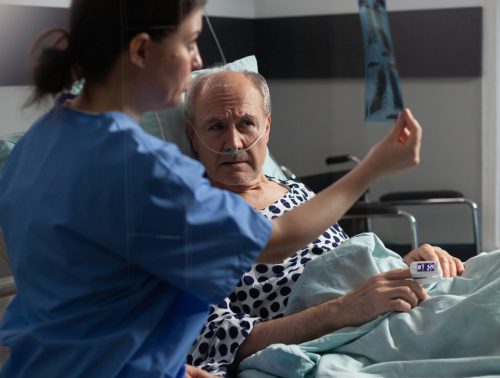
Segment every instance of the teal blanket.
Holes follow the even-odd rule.
[[[475,256],[465,263],[465,272],[461,277],[449,278],[425,286],[430,297],[408,313],[395,313],[385,314],[359,327],[347,327],[314,340],[298,345],[275,344],[245,359],[240,365],[239,377],[244,378],[284,377],[288,378],[303,377],[467,377],[500,376],[500,250]],[[363,234],[349,240],[333,251],[323,255],[309,263],[293,290],[287,311],[292,313],[345,294],[372,276],[381,272],[406,266],[398,255],[384,247],[383,243],[373,234]]]

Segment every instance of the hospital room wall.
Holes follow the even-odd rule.
[[[32,123],[42,114],[47,110],[48,105],[41,105],[37,107],[31,107],[25,108],[23,107],[30,95],[30,88],[27,86],[0,86],[0,135],[6,135],[11,133],[23,131],[27,130]]]
[[[460,191],[480,205],[484,250],[490,250],[500,247],[498,235],[498,129],[499,125],[498,96],[498,20],[499,9],[496,1],[453,0],[433,1],[387,0],[389,10],[398,11],[422,9],[483,7],[483,60],[482,77],[414,78],[402,78],[402,86],[406,105],[412,108],[424,127],[424,140],[421,165],[412,171],[380,181],[371,188],[372,199],[390,191],[450,188]],[[279,161],[292,167],[300,175],[316,173],[328,169],[324,163],[324,156],[341,153],[355,153],[362,156],[389,128],[380,124],[366,124],[362,123],[364,91],[364,82],[360,79],[325,79],[321,80],[270,80],[273,103],[273,126],[271,148]],[[417,217],[424,241],[460,243],[472,241],[470,212],[466,207],[448,207],[421,208],[409,208]],[[287,1],[287,8],[281,0],[272,1],[256,0],[256,17],[280,17],[357,12],[355,1],[323,2],[314,0],[306,5],[300,1]],[[376,231],[402,242],[409,240],[407,228],[401,221],[376,223]],[[279,140],[287,140],[286,146]]]
[[[424,129],[421,164],[413,170],[381,180],[371,187],[370,194],[372,200],[387,192],[410,190],[455,189],[477,202],[481,201],[481,78],[450,78],[446,79],[411,79],[401,80],[406,104],[420,121]],[[364,99],[364,81],[360,79],[332,79],[328,80],[271,80],[270,84],[273,106],[273,123],[270,146],[272,152],[279,161],[287,165],[299,175],[304,175],[323,172],[329,169],[324,162],[326,156],[350,153],[363,157],[371,146],[390,130],[391,124],[363,123]],[[470,211],[465,207],[440,207],[431,208],[407,208],[417,217],[421,234],[426,242],[459,243],[472,242]],[[404,221],[376,220],[375,231],[388,240],[404,243],[410,241],[408,227]]]

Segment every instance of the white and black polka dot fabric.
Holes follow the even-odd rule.
[[[292,288],[304,269],[305,264],[323,253],[330,251],[349,238],[336,223],[323,233],[319,238],[279,264],[253,264],[251,270],[243,275],[234,292],[220,304],[211,307],[209,316],[188,357],[188,363],[201,368],[215,375],[226,376],[226,369],[233,361],[237,350],[251,331],[254,325],[259,322],[282,317]],[[294,181],[272,180],[288,187],[288,193],[276,202],[260,212],[268,218],[277,217],[311,198],[314,194],[302,184]]]

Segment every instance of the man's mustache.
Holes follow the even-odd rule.
[[[241,162],[245,162],[249,160],[248,153],[247,155],[246,151],[241,151],[243,152],[230,156],[224,155],[220,155],[218,161],[220,164],[229,163]]]

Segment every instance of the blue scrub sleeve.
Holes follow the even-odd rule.
[[[129,222],[129,238],[127,256],[130,261],[182,290],[186,291],[209,303],[217,303],[230,293],[243,273],[247,271],[256,257],[268,242],[272,230],[271,222],[252,208],[236,194],[214,188],[203,176],[204,170],[200,163],[180,154],[175,146],[157,151],[145,161],[137,159],[130,163],[129,178],[130,182],[128,194]],[[136,161],[143,161],[139,166]],[[138,182],[137,176],[142,177]]]

